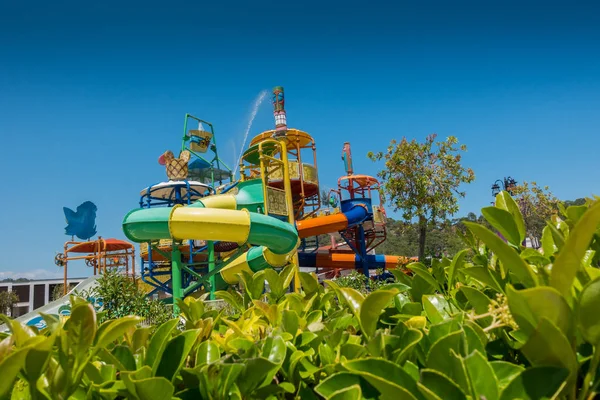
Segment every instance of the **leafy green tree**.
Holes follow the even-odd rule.
[[[97,281],[97,285],[88,292],[79,294],[85,298],[89,298],[93,297],[102,299],[103,307],[103,320],[107,320],[119,318],[129,315],[135,315],[150,319],[155,323],[159,324],[167,320],[171,317],[171,310],[163,303],[156,300],[149,299],[144,291],[138,286],[137,282],[126,276],[116,271],[108,270]]]
[[[419,231],[419,260],[424,258],[428,224],[443,220],[457,212],[459,207],[457,197],[465,197],[465,192],[458,189],[464,183],[470,183],[476,178],[472,169],[463,167],[461,163],[461,152],[468,150],[465,144],[458,146],[458,139],[452,135],[444,141],[436,141],[437,134],[428,135],[423,143],[419,143],[414,138],[411,142],[404,138],[399,142],[393,139],[386,151],[377,153],[369,152],[368,157],[373,161],[385,160],[385,168],[378,173],[383,182],[384,192],[393,206],[395,210],[402,210],[402,216],[407,221],[417,220]]]
[[[524,181],[521,185],[516,185],[513,191],[513,196],[518,204],[525,223],[526,230],[528,237],[541,238],[543,228],[546,226],[546,221],[550,220],[553,215],[558,214],[560,201],[553,195],[548,186],[541,187],[535,182],[528,182]]]
[[[2,291],[4,292],[0,292],[0,314],[8,314],[8,313],[12,308],[14,304],[18,302],[18,297],[16,293],[12,291]]]

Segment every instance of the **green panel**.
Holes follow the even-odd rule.
[[[248,149],[242,156],[243,160],[251,164],[255,165],[259,165],[260,161],[260,158],[258,150],[259,143],[248,148]],[[266,143],[268,144],[263,144],[262,148],[264,155],[272,156],[279,150],[279,146],[274,143]]]
[[[286,222],[281,221],[265,215],[254,213],[250,213],[250,230],[248,242],[253,245],[264,245],[276,254],[285,254],[291,251],[296,247],[298,239],[296,230],[293,226]]]
[[[246,208],[251,212],[259,212],[258,208],[260,207],[260,213],[264,212],[264,198],[262,180],[260,179],[254,179],[238,183],[236,198],[238,209]]]
[[[225,282],[220,274],[217,274],[213,277],[215,277],[215,286],[214,291],[222,290],[226,290],[229,286],[230,285]]]
[[[263,256],[263,246],[256,246],[258,247],[253,247],[248,251],[247,260],[249,266],[252,271],[255,272],[259,271],[268,267],[269,265]]]
[[[141,209],[137,209],[130,212],[125,216],[122,224],[123,230],[127,238],[132,241],[138,243],[152,240],[167,239],[171,238],[168,225],[169,218],[172,208],[168,207],[156,207],[158,208]]]
[[[188,207],[201,208],[205,208],[204,204],[200,201],[202,200],[197,200],[189,205]]]

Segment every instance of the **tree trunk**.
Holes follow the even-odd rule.
[[[419,262],[424,262],[425,254],[425,246],[427,227],[427,220],[426,218],[421,216],[419,219],[419,255],[418,253]]]

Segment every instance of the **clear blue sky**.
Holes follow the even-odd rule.
[[[139,189],[163,179],[165,170],[155,162],[163,150],[178,148],[184,114],[188,112],[214,122],[224,159],[233,160],[233,143],[240,143],[252,102],[260,91],[279,84],[285,87],[288,125],[309,131],[317,140],[321,183],[332,187],[343,170],[340,154],[343,141],[351,141],[356,172],[376,174],[378,166],[365,159],[367,150],[383,150],[392,138],[422,138],[435,131],[441,136],[455,135],[470,148],[463,162],[474,169],[478,180],[468,188],[459,214],[476,211],[490,202],[490,188],[495,179],[508,175],[549,185],[556,195],[566,199],[600,193],[598,165],[600,96],[600,7],[592,2],[521,1],[325,2],[265,2],[197,1],[141,2],[5,1],[0,6],[0,133],[2,140],[0,229],[0,276],[45,276],[62,274],[52,261],[65,240],[63,206],[75,207],[88,199],[98,204],[98,232],[105,237],[123,237],[120,224],[125,212],[137,206]],[[264,102],[250,134],[273,128],[271,106]],[[90,271],[80,266],[69,270],[71,276],[87,275]]]

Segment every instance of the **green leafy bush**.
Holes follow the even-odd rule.
[[[85,292],[77,293],[78,296],[88,299],[100,299],[102,306],[102,312],[99,316],[99,322],[131,315],[143,317],[156,324],[160,324],[169,320],[172,316],[172,309],[160,301],[147,298],[146,294],[135,280],[117,271],[107,270],[97,281],[97,285]]]
[[[240,275],[242,291],[219,291],[216,296],[230,304],[228,316],[221,310],[209,309],[201,299],[188,298],[179,304],[183,323],[174,318],[156,327],[139,327],[140,317],[126,316],[99,324],[92,305],[74,296],[71,318],[60,320],[46,315],[47,327],[42,333],[7,319],[13,334],[3,338],[0,345],[0,397],[61,399],[71,398],[196,399],[363,399],[482,399],[493,400],[524,399],[592,399],[600,390],[600,318],[600,270],[591,267],[599,242],[600,202],[565,209],[564,219],[554,218],[544,229],[542,252],[521,247],[525,227],[515,202],[504,192],[496,199],[496,207],[483,209],[488,222],[507,239],[506,243],[493,231],[475,223],[467,223],[469,247],[449,259],[434,262],[430,268],[416,262],[408,265],[411,275],[395,269],[396,280],[366,295],[330,280],[324,288],[312,274],[300,273],[301,293],[286,293],[294,273],[290,266],[277,273],[270,270]],[[263,295],[265,280],[269,283],[270,293]]]

